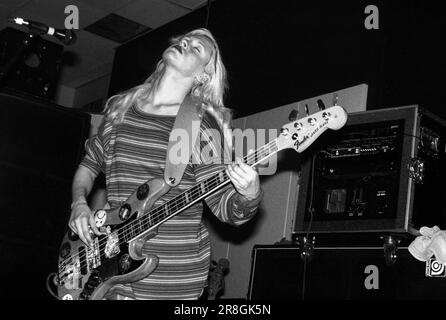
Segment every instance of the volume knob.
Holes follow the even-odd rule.
[[[65,259],[70,255],[71,251],[71,246],[69,242],[65,242],[61,247],[60,254],[61,258],[64,259]]]
[[[146,198],[148,196],[150,188],[149,187],[147,183],[140,185],[137,190],[136,196],[138,200],[142,200]]]
[[[129,218],[131,211],[131,206],[129,204],[126,204],[122,205],[119,211],[119,218],[123,221],[127,220]]]
[[[70,229],[68,231],[68,239],[71,241],[77,241],[79,238],[79,236],[74,232]]]

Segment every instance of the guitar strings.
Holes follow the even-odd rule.
[[[156,208],[153,210],[160,208],[161,212],[157,217],[156,212],[149,213],[142,216],[136,220],[129,224],[125,226],[129,229],[133,228],[132,224],[140,224],[140,220],[149,219],[150,224],[153,217],[154,218],[157,219],[160,215],[161,217],[165,216],[163,207],[169,204],[169,202],[173,202],[169,207],[170,210],[173,207],[175,211],[183,207],[188,204],[185,200],[183,195],[187,193],[193,197],[202,195],[201,185],[206,183],[208,190],[212,189],[216,187],[221,183],[225,182],[228,178],[225,171],[220,171],[219,173],[211,177],[206,180],[201,182],[188,190],[185,191],[167,203]],[[271,153],[271,147],[269,144],[264,146],[258,150],[257,154],[252,153],[249,157],[252,159],[245,158],[249,165],[249,162],[258,158],[260,152],[263,157],[266,150],[259,150],[268,148]],[[220,177],[220,174],[223,174],[223,182],[222,177]],[[196,188],[199,190],[192,190]],[[155,222],[158,223],[159,221]]]
[[[202,182],[195,185],[195,186],[179,195],[167,203],[169,208],[172,209],[178,210],[179,206],[183,206],[185,204],[182,195],[189,191],[190,196],[194,197],[200,193],[201,186]],[[141,224],[141,220],[144,224],[148,221],[143,221],[148,219],[151,223],[152,218],[158,220],[158,217],[163,216],[163,214],[157,214],[158,209],[164,210],[163,207],[167,205],[165,204],[161,206],[154,209],[154,212],[145,215],[135,220],[138,224]],[[224,171],[220,171],[219,173],[211,177],[204,181],[204,183],[213,188],[218,185],[219,181],[215,181],[216,179],[220,180],[220,174],[223,173],[223,179],[222,183],[227,180],[227,176]],[[273,145],[274,141],[260,148],[256,152],[246,157],[245,161],[249,163],[253,158],[255,159],[261,154],[265,153],[266,149],[271,150],[271,146]],[[128,230],[134,227],[130,223],[122,228],[115,231],[123,238],[127,238],[129,234]],[[105,237],[102,241],[95,244],[99,249],[99,250],[103,249],[103,240],[107,240]],[[78,253],[79,257],[83,257],[89,254],[86,252],[84,253]],[[68,262],[63,261],[60,265],[63,266]],[[173,202],[178,198],[182,201]],[[75,255],[70,258],[72,259],[76,257]],[[197,192],[197,187],[200,187]],[[130,236],[132,233],[130,230]],[[159,221],[155,222],[158,223]]]
[[[127,230],[135,227],[130,225],[133,224],[139,220],[145,220],[151,216],[156,218],[160,216],[166,216],[162,213],[157,215],[158,208],[165,206],[161,205],[153,210],[155,212],[145,214],[136,220],[131,223],[116,230],[115,233],[117,233],[119,239],[124,239],[124,242],[129,242],[125,239],[128,235]],[[213,186],[208,189],[216,188],[220,182],[218,181],[212,181],[217,179],[220,180],[219,176],[223,172],[225,180],[221,183],[228,181],[226,173],[224,171],[220,171],[220,172],[204,181],[199,183],[193,187],[179,195],[167,203],[174,202],[170,207],[176,207],[175,210],[178,210],[177,204],[173,201],[181,197],[183,194],[190,191],[199,186],[201,190],[201,185],[204,182]],[[243,161],[249,164],[250,161],[258,159],[259,154],[265,153],[267,147],[271,154],[271,146],[275,146],[277,149],[277,145],[275,145],[276,139],[267,144],[263,146],[253,153],[243,158]],[[107,245],[103,241],[107,241],[107,237],[104,238],[97,241],[95,250],[99,250],[99,257],[102,258],[103,245]],[[63,267],[73,259],[77,256],[81,257],[88,256],[89,253],[85,251],[84,253],[78,253],[65,260],[60,263],[60,266]],[[88,260],[84,259],[85,262],[80,265],[81,268],[88,266]],[[192,196],[201,196],[199,192],[192,192]],[[118,241],[118,245],[123,243]],[[265,159],[261,159],[259,162],[263,161]],[[213,184],[217,182],[216,186]],[[277,151],[277,150],[273,150],[273,152]],[[182,198],[180,202],[183,202]]]
[[[170,207],[174,207],[175,210],[177,210],[188,203],[184,201],[183,195],[189,192],[192,197],[197,196],[195,195],[201,196],[202,191],[200,185],[204,183],[208,185],[208,189],[211,189],[226,181],[228,177],[224,171],[222,171],[217,174],[211,177],[179,195],[175,198],[171,200],[173,202]],[[259,153],[265,153],[265,150],[258,150],[256,154],[251,155],[243,160],[249,163],[251,160],[256,159],[259,155]],[[156,218],[156,211],[149,215],[147,214],[140,217],[139,219],[150,218]],[[271,149],[270,145],[266,146],[263,146],[262,149],[266,149],[267,147]],[[222,182],[220,175],[223,173],[224,180]],[[130,228],[133,227],[129,224],[124,227]],[[155,208],[156,209],[160,208],[163,212],[162,206]],[[137,221],[134,221],[133,224],[137,224]],[[165,214],[161,213],[161,217]],[[179,200],[175,202],[176,198]],[[199,190],[193,190],[197,188]]]
[[[168,206],[170,210],[174,206],[176,211],[186,204],[183,199],[183,195],[187,193],[193,198],[197,195],[199,197],[203,195],[202,190],[202,184],[208,185],[208,189],[210,190],[224,184],[228,179],[227,173],[223,170],[203,181],[198,183],[189,189],[180,194],[166,203],[153,209],[153,212],[148,212],[130,223],[114,231],[114,233],[118,234],[118,245],[128,242],[125,238],[132,235],[131,229],[134,229],[136,224],[147,223],[147,218],[150,225],[152,223],[151,219],[157,219],[160,217],[167,217],[172,215],[165,215],[163,207]],[[249,165],[255,166],[250,163],[253,159],[255,163],[259,157],[264,157],[259,162],[263,161],[265,156],[263,153],[268,150],[266,157],[277,151],[277,138],[267,144],[266,144],[251,154],[242,158],[243,162]],[[82,258],[86,262],[81,263],[80,268],[88,267],[88,257],[89,253],[87,251],[93,249],[87,248],[83,254],[79,252],[64,260],[59,265],[59,277],[60,275],[60,269],[62,269],[76,257]],[[98,240],[93,251],[99,250],[99,258],[103,258],[103,250],[109,238],[106,236],[103,238]],[[223,174],[223,181],[221,181],[220,174]],[[276,148],[271,151],[272,146]],[[122,243],[121,239],[125,240]],[[155,224],[159,223],[158,220]]]
[[[151,218],[157,219],[160,216],[164,215],[163,213],[157,214],[161,207],[163,207],[166,205],[162,205],[152,210],[155,212],[145,214],[136,220],[131,223],[116,230],[115,233],[117,233],[119,239],[124,239],[124,242],[129,242],[125,239],[128,235],[128,229],[132,228],[131,224],[133,224],[139,220],[147,220],[148,217],[150,222]],[[243,158],[243,161],[249,164],[250,161],[258,158],[259,154],[265,153],[267,147],[270,150],[273,145],[277,147],[275,143],[277,139],[263,146],[253,153]],[[88,267],[88,258],[84,257],[90,254],[86,251],[92,249],[87,249],[82,253],[78,253],[65,260],[60,263],[60,266],[63,267],[73,259],[79,256],[79,258],[83,258],[84,263],[81,263],[80,267],[83,268],[87,265]],[[175,198],[168,202],[169,204],[172,200],[174,203],[169,207],[175,207],[178,211],[177,204],[173,201],[180,197],[185,193],[190,191],[192,197],[196,196],[196,195],[200,196],[201,191],[193,190],[198,188],[201,189],[201,185],[203,182],[201,182],[196,185],[182,193]],[[219,176],[222,172],[224,177],[224,182],[227,181],[227,176],[224,171],[220,171],[220,172],[204,181],[213,186],[211,188],[218,187],[219,181],[213,181],[217,179],[220,180]],[[102,258],[103,254],[102,255],[104,245],[106,245],[107,237],[102,238],[104,239],[99,239],[95,245],[94,251],[99,250],[99,257]],[[118,241],[118,245],[122,244],[122,242]],[[214,182],[218,183],[214,186]]]

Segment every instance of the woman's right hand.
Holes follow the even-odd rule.
[[[87,245],[91,247],[93,246],[93,236],[102,234],[96,226],[92,212],[86,201],[81,202],[77,202],[73,205],[69,222],[69,226],[72,231],[77,234],[82,241]]]

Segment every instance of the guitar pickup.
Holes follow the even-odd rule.
[[[87,256],[85,247],[84,246],[80,246],[79,249],[79,258],[80,270],[82,275],[86,275],[88,272]]]

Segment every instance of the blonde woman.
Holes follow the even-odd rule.
[[[198,29],[172,39],[170,46],[165,50],[155,70],[144,83],[112,97],[107,102],[104,120],[97,134],[86,142],[86,154],[78,168],[73,181],[73,201],[69,227],[87,244],[93,243],[89,228],[99,235],[86,199],[99,172],[104,172],[106,178],[107,200],[111,207],[116,207],[130,196],[138,186],[150,179],[163,177],[168,139],[180,105],[186,96],[190,94],[200,98],[203,102],[200,133],[206,134],[206,130],[218,130],[224,139],[214,139],[209,141],[212,150],[223,150],[225,144],[230,145],[231,137],[227,134],[231,116],[229,109],[225,108],[223,98],[226,87],[226,73],[217,43],[211,33],[205,29]],[[156,255],[159,259],[158,267],[144,279],[131,283],[116,286],[113,291],[119,299],[199,299],[206,284],[210,263],[210,250],[209,235],[202,221],[203,203],[197,203],[159,226],[157,235],[144,243],[143,252]],[[257,172],[238,158],[232,163],[211,161],[200,149],[204,145],[200,144],[193,151],[198,163],[188,163],[180,184],[160,199],[160,204],[173,198],[196,183],[222,170],[226,171],[232,183],[204,199],[206,203],[214,214],[223,222],[239,225],[251,219],[257,210],[262,194]]]

